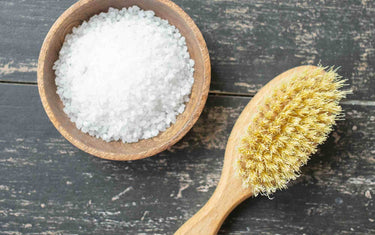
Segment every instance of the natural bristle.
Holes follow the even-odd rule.
[[[254,196],[259,194],[270,195],[278,189],[286,188],[287,183],[299,176],[301,166],[307,163],[309,156],[317,151],[317,146],[325,141],[342,110],[338,102],[348,93],[339,89],[343,86],[344,81],[332,68],[325,72],[325,68],[318,67],[314,69],[307,69],[303,72],[292,74],[290,78],[276,89],[264,100],[253,117],[246,136],[242,138],[239,150],[240,155],[236,162],[237,173],[242,177],[244,186],[252,189]]]

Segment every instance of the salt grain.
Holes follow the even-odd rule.
[[[167,21],[155,16],[154,11],[145,11],[136,6],[119,10],[110,8],[108,12],[94,16],[79,26],[74,28],[72,33],[66,36],[65,41],[59,53],[59,58],[54,65],[56,77],[57,93],[60,97],[64,105],[64,111],[80,130],[91,135],[107,141],[115,141],[120,140],[125,143],[135,142],[153,137],[166,130],[185,109],[185,103],[188,102],[194,80],[194,61],[190,59],[185,39],[179,32],[177,28],[171,25]]]

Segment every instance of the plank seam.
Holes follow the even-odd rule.
[[[33,82],[21,81],[4,81],[0,80],[0,84],[6,84],[21,85],[32,85],[36,86],[37,84],[37,82]]]
[[[220,91],[210,91],[209,94],[211,96],[233,97],[242,98],[251,98],[255,96],[253,94],[245,93],[226,92]],[[375,101],[367,100],[344,100],[339,103],[346,105],[359,106],[375,106]],[[0,84],[17,85],[37,86],[37,82],[14,81],[4,81],[0,80]]]

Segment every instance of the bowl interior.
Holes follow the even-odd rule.
[[[210,79],[210,65],[206,45],[202,36],[199,30],[189,16],[185,13],[175,4],[167,0],[108,0],[104,1],[92,0],[81,0],[75,4],[60,16],[56,22],[52,27],[45,40],[40,55],[38,69],[38,85],[43,105],[49,117],[55,126],[65,138],[82,150],[99,157],[115,160],[131,160],[138,159],[154,155],[164,150],[175,143],[184,136],[197,120],[202,110],[208,95]],[[91,136],[80,131],[69,119],[63,110],[63,105],[59,97],[56,93],[55,74],[52,68],[53,64],[58,58],[58,54],[64,41],[66,35],[71,33],[73,27],[80,25],[84,20],[88,20],[92,16],[101,12],[106,12],[109,7],[120,8],[136,5],[145,10],[153,10],[158,17],[168,20],[170,24],[175,25],[186,39],[187,46],[191,57],[195,62],[194,82],[190,99],[184,112],[178,116],[176,123],[166,130],[153,138],[129,144],[125,144],[120,141],[114,142],[106,142]]]

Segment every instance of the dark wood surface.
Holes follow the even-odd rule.
[[[211,89],[217,92],[230,92],[254,95],[257,90],[271,78],[292,67],[304,64],[316,64],[320,62],[325,65],[334,65],[342,67],[341,74],[349,79],[349,83],[355,92],[351,99],[375,100],[375,94],[373,90],[375,86],[375,0],[328,0],[320,1],[290,0],[286,1],[272,0],[203,0],[175,0],[193,19],[201,30],[209,48],[213,72]],[[0,81],[11,81],[36,82],[36,75],[37,57],[44,38],[52,24],[62,12],[75,2],[74,0],[56,0],[52,1],[42,0],[0,0],[0,31],[1,35],[0,46]]]
[[[375,2],[370,0],[354,1],[341,0],[329,1],[246,1],[212,1],[184,0],[176,1],[196,22],[206,39],[212,60],[213,73],[211,91],[204,113],[186,137],[172,148],[152,158],[130,162],[113,162],[92,157],[69,144],[52,126],[42,108],[36,86],[36,62],[43,39],[55,19],[75,1],[69,0],[48,1],[44,0],[0,0],[0,234],[15,234],[19,233],[46,234],[171,234],[203,205],[211,195],[219,179],[226,142],[232,127],[242,109],[260,87],[279,73],[294,66],[308,63],[341,66],[340,74],[345,77],[354,93],[342,102],[346,117],[340,121],[328,140],[304,168],[302,176],[284,191],[277,192],[270,201],[267,197],[250,198],[229,215],[219,234],[375,234],[375,174]]]

